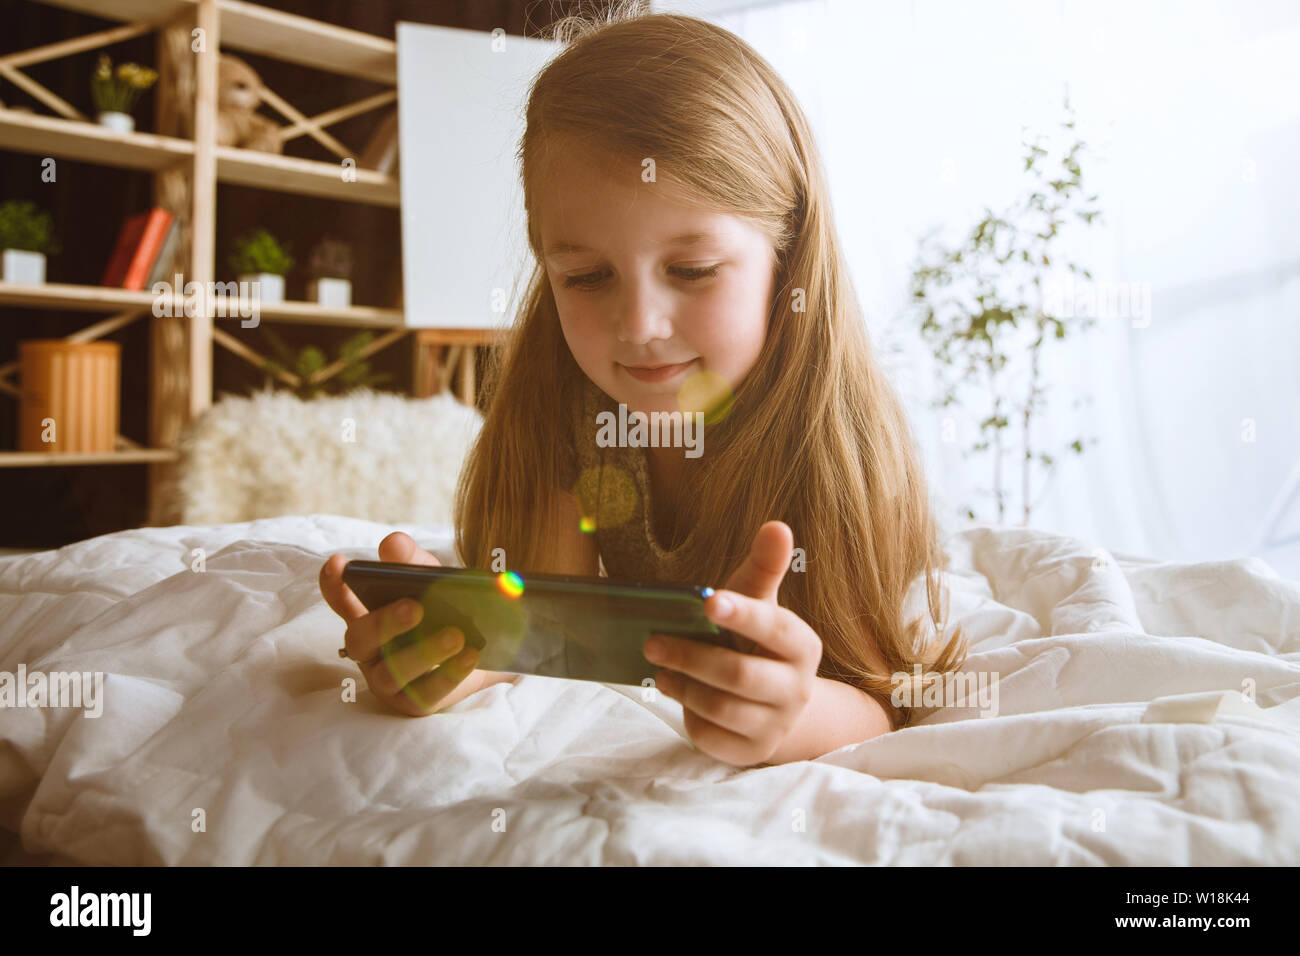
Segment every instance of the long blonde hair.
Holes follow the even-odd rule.
[[[457,545],[467,567],[487,568],[493,548],[504,548],[513,569],[540,569],[548,548],[548,521],[567,465],[561,458],[584,376],[564,340],[543,259],[537,211],[553,133],[628,157],[654,157],[658,174],[685,188],[707,207],[746,218],[766,230],[778,252],[776,281],[765,343],[755,367],[734,392],[734,404],[723,420],[707,426],[710,452],[683,506],[709,533],[692,535],[686,560],[691,583],[721,585],[746,557],[757,529],[771,518],[786,521],[806,559],[806,572],[787,572],[778,600],[808,623],[824,641],[820,675],[853,684],[882,701],[896,728],[911,722],[911,707],[894,707],[889,698],[900,680],[913,681],[913,665],[942,673],[962,666],[968,650],[959,629],[941,644],[939,569],[947,567],[917,449],[899,398],[876,362],[839,245],[815,139],[796,100],[778,74],[741,38],[704,20],[675,14],[642,15],[643,3],[616,7],[605,21],[568,17],[553,29],[566,46],[535,78],[527,104],[526,127],[519,150],[530,246],[536,259],[516,324],[485,381],[489,402],[483,429],[460,477],[456,507]],[[922,641],[922,619],[902,620],[908,586],[922,574],[935,639]]]

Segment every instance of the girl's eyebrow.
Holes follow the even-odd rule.
[[[693,231],[657,243],[666,246],[689,246],[723,238],[718,233],[703,231]],[[572,253],[579,253],[592,252],[591,248],[566,240],[558,240],[545,251],[547,257]]]

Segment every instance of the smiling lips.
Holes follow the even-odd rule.
[[[670,380],[688,369],[698,359],[693,359],[682,363],[653,366],[634,366],[620,365],[628,374],[640,381],[652,383],[658,383]]]

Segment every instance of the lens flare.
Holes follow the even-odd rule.
[[[499,573],[497,580],[498,587],[507,597],[519,597],[524,591],[524,581],[518,573],[511,571]]]
[[[731,385],[723,376],[709,370],[702,370],[691,375],[684,382],[677,395],[679,407],[683,413],[690,414],[697,412],[703,412],[706,426],[724,419],[733,406],[735,398]]]
[[[595,523],[593,519],[587,516],[581,516],[579,523],[579,528],[582,533],[593,533],[596,529]]]

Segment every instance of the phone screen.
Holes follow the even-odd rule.
[[[398,648],[450,625],[464,633],[467,645],[479,648],[479,669],[647,687],[658,667],[645,660],[641,648],[651,633],[672,634],[735,648],[731,633],[707,620],[703,600],[713,592],[710,588],[665,584],[648,584],[591,577],[501,572],[353,560],[347,564],[342,578],[370,611],[405,597],[420,601],[425,613],[419,625],[393,639]]]

